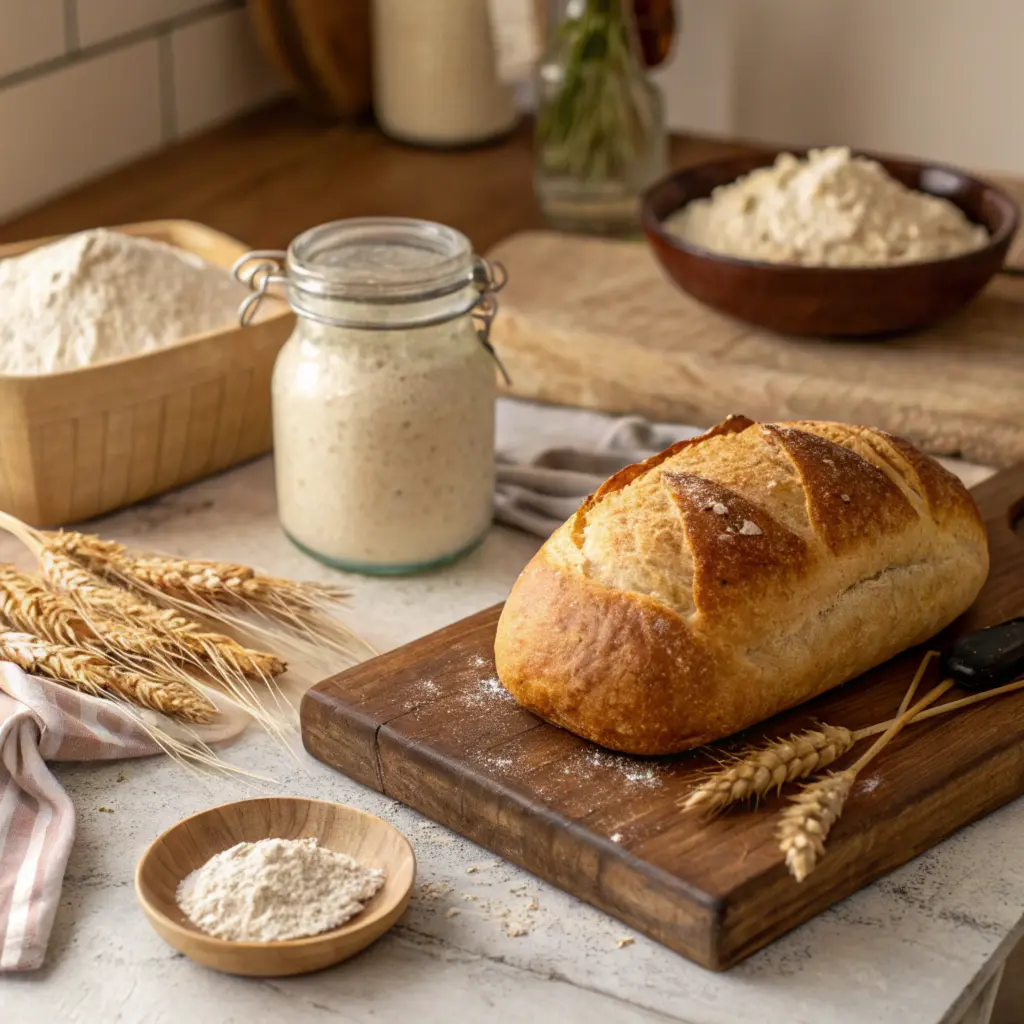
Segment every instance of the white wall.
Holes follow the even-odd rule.
[[[0,139],[4,140],[0,171],[0,217],[10,215],[103,172],[263,102],[282,87],[261,57],[240,0],[0,0]]]
[[[790,144],[838,143],[929,157],[990,170],[1024,173],[1024,0],[681,0],[684,34],[670,67],[662,74],[672,126]]]

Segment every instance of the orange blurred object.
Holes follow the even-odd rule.
[[[675,11],[674,0],[633,0],[633,7],[644,63],[649,68],[657,67],[666,60],[670,53],[679,28],[679,19]]]

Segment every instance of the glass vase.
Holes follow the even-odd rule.
[[[660,91],[649,79],[639,41],[632,5],[628,0],[554,0],[548,48],[539,68],[534,177],[535,192],[546,220],[555,229],[613,236],[634,235],[639,229],[640,197],[644,190],[667,171],[667,151],[664,107]]]

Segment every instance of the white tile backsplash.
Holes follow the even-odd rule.
[[[162,23],[179,16],[191,13],[216,4],[217,0],[77,0],[77,17],[79,45],[83,47],[91,46],[140,29]]]
[[[0,0],[0,78],[63,55],[65,47],[65,7],[63,0]]]
[[[258,49],[242,0],[0,0],[0,138],[4,149],[0,164],[0,218],[6,217],[169,142],[252,108],[282,91],[280,80]]]
[[[0,139],[5,140],[3,158],[0,162],[0,211],[12,212],[161,146],[161,103],[156,40],[148,40],[63,68],[0,91]]]
[[[171,36],[171,47],[177,128],[179,135],[187,135],[234,116],[279,94],[282,88],[280,78],[261,57],[245,10],[232,10],[196,22],[175,30]]]

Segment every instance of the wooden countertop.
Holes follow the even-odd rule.
[[[16,241],[107,225],[169,217],[196,219],[258,248],[283,248],[300,232],[325,221],[361,215],[413,216],[442,222],[465,232],[481,252],[514,231],[543,224],[532,191],[532,140],[527,124],[502,143],[486,148],[457,151],[420,150],[390,141],[372,127],[324,123],[286,100],[124,167],[0,225],[0,242]],[[741,145],[696,138],[675,138],[671,157],[676,165],[692,164],[744,150]]]

